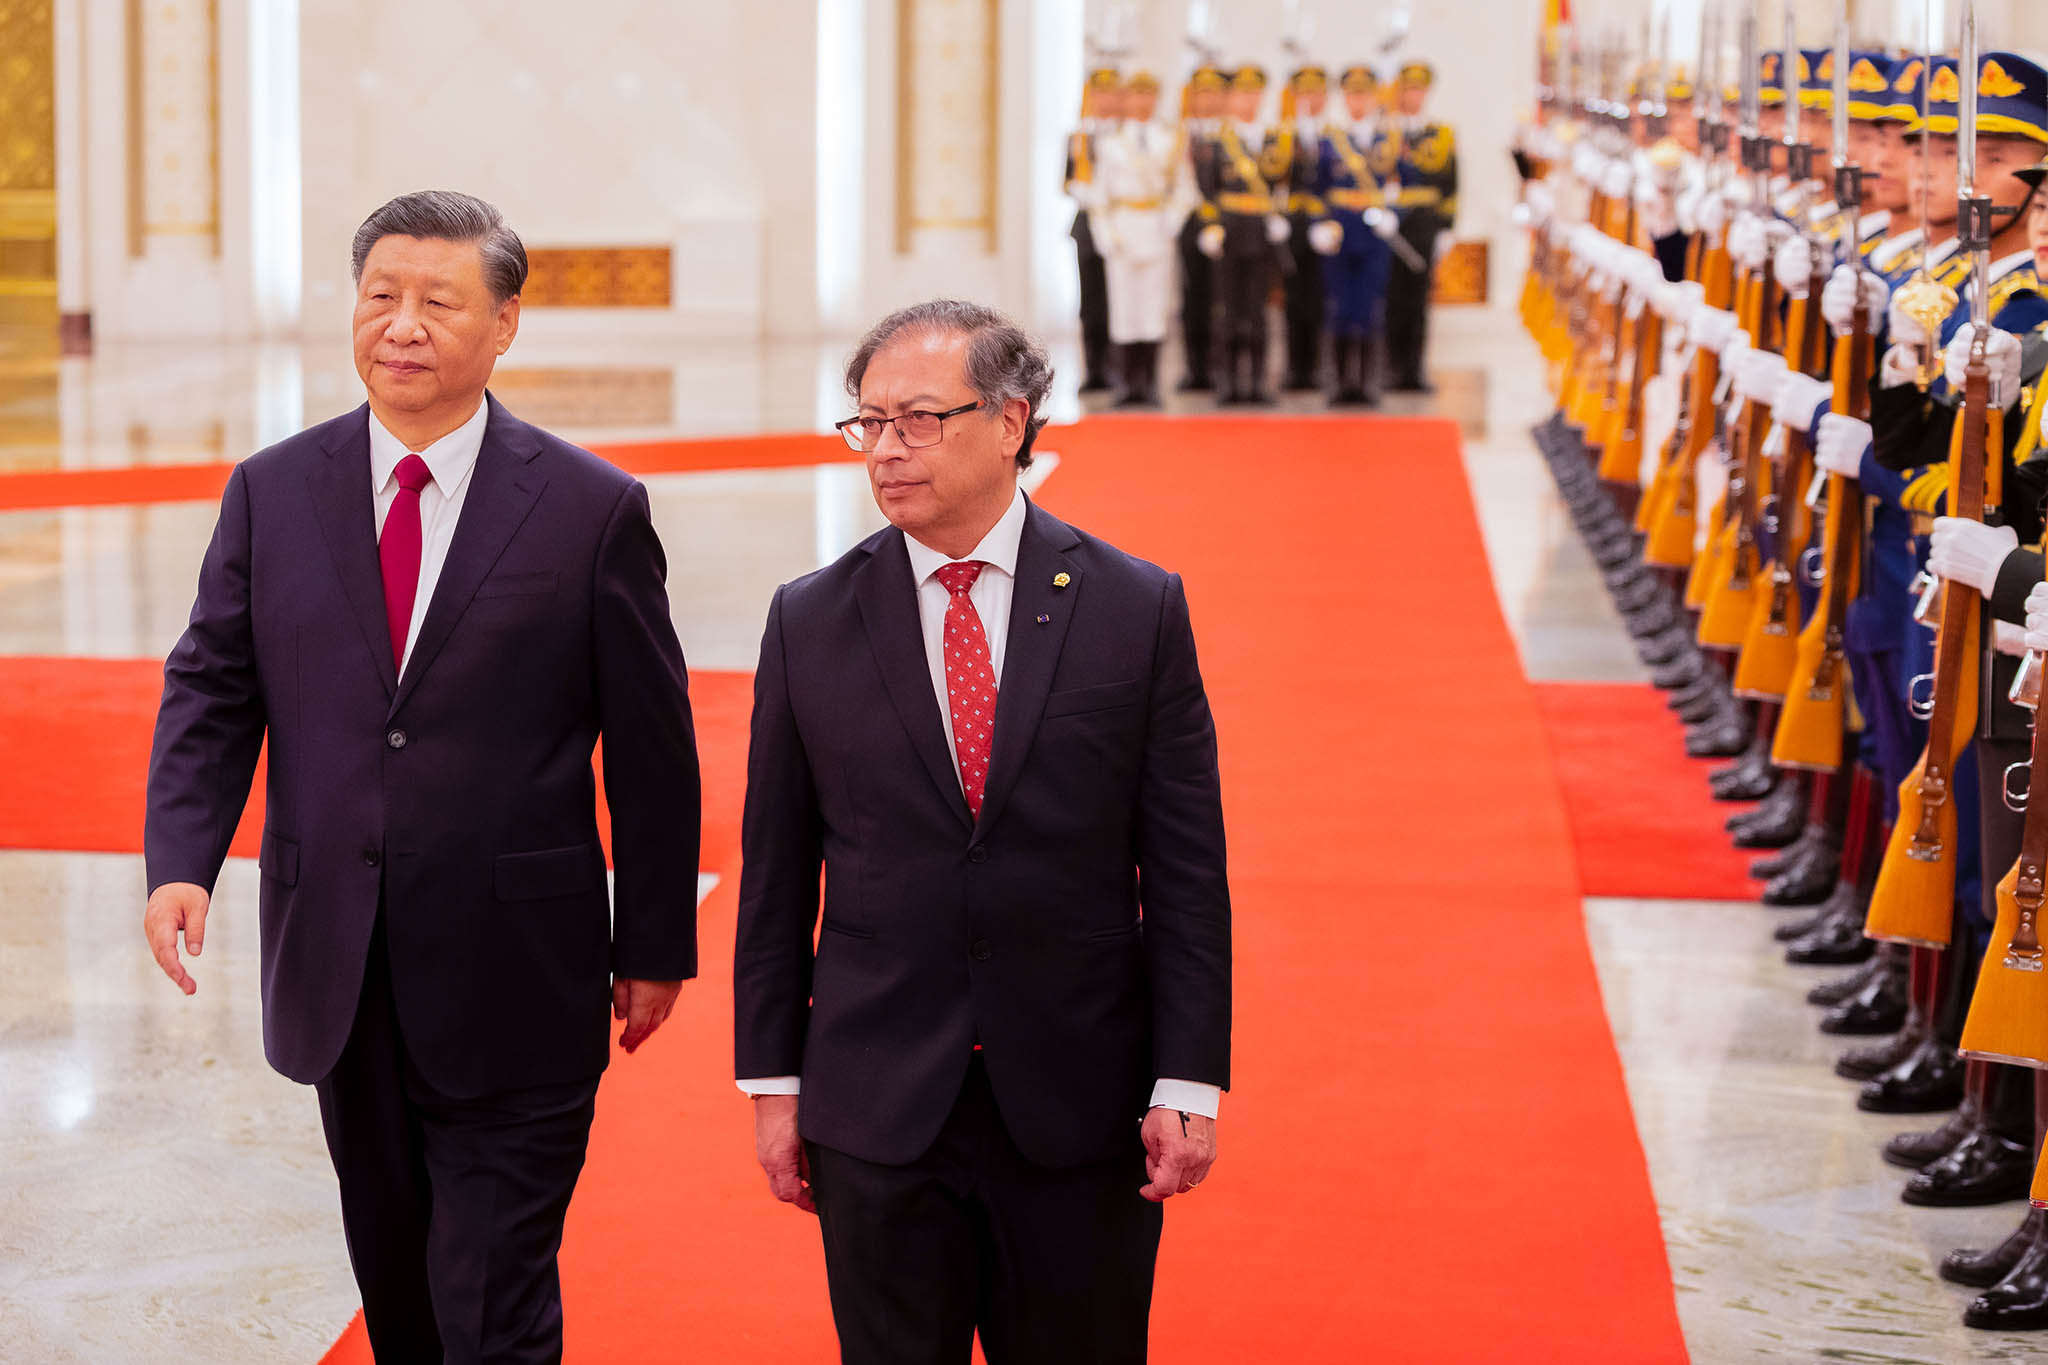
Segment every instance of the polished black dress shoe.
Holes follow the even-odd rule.
[[[1831,836],[1825,826],[1808,822],[1804,824],[1796,840],[1776,853],[1751,861],[1748,874],[1754,878],[1766,881],[1788,870],[1794,861],[1816,845],[1830,840]]]
[[[1974,1207],[2025,1198],[2031,1185],[2034,1163],[2031,1142],[2021,1142],[1977,1126],[1956,1147],[1907,1179],[1901,1198],[1905,1203],[1925,1207]]]
[[[1794,781],[1781,782],[1765,800],[1752,809],[1731,815],[1724,822],[1724,828],[1733,838],[1735,847],[1776,849],[1786,847],[1801,839],[1808,829],[1807,817],[1811,801],[1804,784]]]
[[[1668,606],[1668,595],[1661,581],[1638,565],[1638,576],[1613,589],[1612,599],[1617,609],[1625,614],[1641,611],[1660,603]]]
[[[1808,1003],[1816,1006],[1831,1007],[1856,997],[1881,974],[1894,970],[1904,972],[1903,966],[1894,969],[1890,956],[1881,951],[1869,962],[1857,970],[1810,988],[1806,998]]]
[[[1690,727],[1718,717],[1725,711],[1733,709],[1732,699],[1726,691],[1724,682],[1709,664],[1705,669],[1699,683],[1673,694],[1689,698],[1671,707],[1683,722]],[[1735,718],[1740,721],[1739,710]]]
[[[1685,752],[1692,757],[1730,757],[1740,753],[1749,745],[1750,733],[1748,718],[1732,701],[1727,701],[1711,717],[1687,728],[1684,739]]]
[[[1971,1287],[1987,1288],[2000,1282],[2012,1273],[2028,1249],[2048,1228],[2048,1212],[2030,1207],[2017,1229],[1995,1247],[1987,1249],[1959,1249],[1948,1252],[1938,1268],[1942,1279]]]
[[[1907,973],[1902,967],[1895,970],[1882,964],[1879,971],[1862,990],[1835,1004],[1818,1024],[1822,1033],[1840,1036],[1892,1035],[1903,1027],[1909,1007]],[[1875,955],[1872,961],[1881,962],[1881,955]]]
[[[2016,1331],[2048,1329],[2048,1229],[2031,1241],[2009,1273],[1968,1305],[1962,1318],[1966,1326],[1987,1330]]]
[[[1686,656],[1698,656],[1698,651],[1690,630],[1682,624],[1662,634],[1639,642],[1637,650],[1638,658],[1645,666],[1656,668],[1673,663]]]
[[[1854,887],[1838,885],[1828,899],[1812,909],[1810,913],[1782,923],[1774,929],[1773,936],[1778,942],[1794,943],[1813,935],[1833,920],[1848,918],[1860,928],[1862,921]]]
[[[1839,884],[1840,856],[1838,851],[1828,848],[1824,854],[1801,860],[1769,882],[1760,898],[1765,906],[1784,907],[1818,904],[1826,901]]]
[[[1177,392],[1210,392],[1214,390],[1214,384],[1205,371],[1193,371],[1183,376],[1176,386]]]
[[[1633,561],[1639,552],[1633,532],[1612,538],[1591,547],[1595,561],[1603,569],[1610,569]]]
[[[1696,648],[1680,653],[1664,663],[1651,665],[1651,681],[1659,690],[1676,691],[1689,688],[1713,675],[1703,656]],[[1674,626],[1666,635],[1683,632],[1684,626]],[[1718,678],[1714,677],[1715,686],[1713,692],[1718,693]],[[1718,705],[1718,699],[1710,698],[1709,705]],[[1654,639],[1662,636],[1648,637]]]
[[[1865,1083],[1856,1101],[1860,1111],[1882,1113],[1931,1113],[1953,1108],[1962,1100],[1964,1065],[1957,1054],[1954,1043],[1930,1036],[1921,1040],[1911,1053],[1891,1070]]]
[[[1675,711],[1682,711],[1701,700],[1710,700],[1719,705],[1722,701],[1731,699],[1725,680],[1718,670],[1709,666],[1697,681],[1669,690],[1670,694],[1665,698],[1667,707]]]
[[[1735,764],[1710,774],[1708,779],[1711,795],[1718,801],[1762,801],[1778,784],[1780,774],[1770,761],[1768,750],[1753,744]]]
[[[1811,932],[1788,945],[1784,958],[1790,965],[1817,966],[1855,965],[1869,960],[1875,953],[1877,944],[1863,934],[1864,923],[1861,915],[1832,915]]]
[[[1623,626],[1634,641],[1660,635],[1678,626],[1683,619],[1678,609],[1669,602],[1658,600],[1639,611],[1622,614]]]
[[[1836,1076],[1855,1081],[1870,1081],[1890,1071],[1913,1053],[1925,1037],[1924,1032],[1908,1030],[1883,1043],[1848,1050],[1839,1056],[1833,1068]]]
[[[1883,1159],[1889,1164],[1906,1169],[1918,1171],[1947,1155],[1981,1127],[1982,1119],[1981,1110],[1973,1098],[1966,1095],[1958,1111],[1936,1128],[1899,1134],[1888,1140],[1882,1150]]]

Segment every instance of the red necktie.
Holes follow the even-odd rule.
[[[968,594],[985,566],[979,560],[945,565],[935,575],[950,595],[944,623],[943,647],[952,731],[965,795],[971,814],[979,819],[990,758],[998,688],[983,624]]]
[[[405,648],[410,629],[422,560],[422,529],[419,492],[433,480],[426,462],[417,454],[408,454],[395,470],[399,490],[387,514],[379,546],[379,558],[395,673],[402,672]]]

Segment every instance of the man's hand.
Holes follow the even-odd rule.
[[[627,1023],[620,1036],[620,1045],[630,1055],[666,1021],[679,992],[682,981],[654,981],[631,979],[615,979],[613,986],[614,1017]]]
[[[1149,1183],[1139,1190],[1143,1197],[1155,1203],[1191,1191],[1205,1179],[1217,1157],[1216,1122],[1210,1118],[1162,1107],[1150,1109],[1143,1120],[1141,1134],[1147,1154],[1146,1169]]]
[[[203,888],[192,883],[166,883],[150,895],[145,912],[144,932],[152,953],[161,969],[188,997],[196,992],[196,982],[186,971],[180,959],[177,943],[179,931],[184,931],[186,950],[195,958],[201,954],[211,895]]]
[[[806,1152],[798,1133],[799,1095],[763,1095],[754,1099],[757,1158],[766,1175],[774,1197],[810,1213],[816,1213]]]

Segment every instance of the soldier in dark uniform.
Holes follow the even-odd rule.
[[[1399,228],[1370,160],[1376,140],[1377,80],[1371,69],[1361,64],[1344,69],[1340,77],[1346,117],[1331,121],[1321,132],[1314,188],[1324,217],[1304,231],[1317,255],[1323,277],[1336,374],[1331,400],[1336,407],[1374,403],[1370,387],[1392,254],[1385,239]]]
[[[1101,67],[1089,74],[1084,92],[1081,123],[1069,139],[1065,179],[1066,192],[1076,202],[1076,213],[1070,232],[1076,251],[1080,290],[1080,312],[1085,370],[1081,392],[1105,391],[1112,387],[1109,371],[1110,341],[1105,262],[1095,243],[1090,214],[1097,207],[1093,171],[1098,137],[1114,132],[1120,115],[1121,81],[1116,70]]]
[[[1199,195],[1208,178],[1207,163],[1215,157],[1215,136],[1220,129],[1227,82],[1220,69],[1205,64],[1193,73],[1187,87],[1182,125],[1187,182],[1196,188],[1178,233],[1177,248],[1181,266],[1181,322],[1186,373],[1177,387],[1182,391],[1211,391],[1212,329],[1214,306],[1214,264],[1198,247],[1201,228],[1216,221],[1215,208]]]
[[[1328,96],[1326,71],[1313,64],[1299,67],[1290,78],[1291,111],[1283,109],[1283,123],[1292,127],[1295,156],[1286,205],[1290,228],[1288,251],[1291,267],[1285,282],[1287,361],[1286,388],[1292,392],[1318,389],[1325,310],[1322,263],[1308,240],[1308,227],[1322,216],[1322,207],[1315,197],[1323,119]]]
[[[1216,137],[1203,194],[1218,216],[1201,230],[1201,247],[1216,262],[1225,371],[1218,401],[1229,403],[1270,403],[1264,385],[1268,338],[1266,308],[1273,287],[1278,248],[1284,246],[1290,227],[1281,211],[1294,155],[1291,127],[1268,128],[1258,120],[1267,77],[1259,67],[1247,65],[1233,74],[1229,95],[1229,116]]]
[[[1443,238],[1454,219],[1458,180],[1454,134],[1449,126],[1426,119],[1421,112],[1433,79],[1433,69],[1423,62],[1409,62],[1398,74],[1398,114],[1388,134],[1390,159],[1400,187],[1396,198],[1402,234],[1425,268],[1417,270],[1403,260],[1394,261],[1387,297],[1385,334],[1392,391],[1430,392],[1423,371],[1432,270]]]

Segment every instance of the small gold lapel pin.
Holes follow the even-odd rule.
[[[1056,589],[1064,589],[1070,585],[1072,581],[1071,576],[1065,572],[1059,572],[1052,580],[1052,586]]]
[[[1037,615],[1036,619],[1036,623],[1042,625],[1049,624],[1051,617],[1047,614],[1042,613]]]

